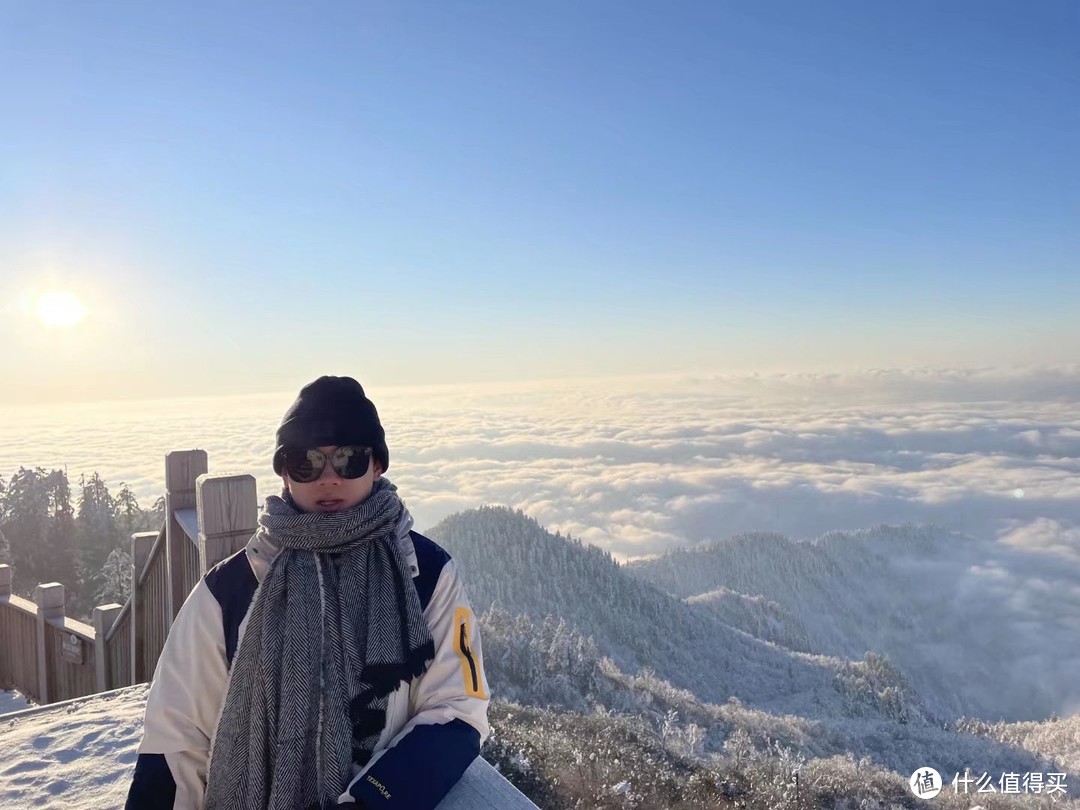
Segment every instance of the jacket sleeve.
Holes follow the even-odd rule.
[[[435,657],[424,674],[413,680],[409,690],[410,720],[383,750],[376,753],[350,785],[340,801],[354,799],[368,810],[433,810],[458,781],[477,755],[490,733],[487,714],[490,693],[482,662],[482,650],[478,623],[452,559],[443,568],[425,614],[435,643]]]
[[[144,719],[144,735],[138,751],[137,766],[124,810],[202,810],[210,745],[228,678],[228,673],[221,607],[202,579],[187,598],[171,627],[151,682]]]

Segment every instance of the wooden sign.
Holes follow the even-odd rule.
[[[62,635],[61,657],[64,661],[80,665],[85,663],[85,653],[83,641],[80,637],[72,633]]]

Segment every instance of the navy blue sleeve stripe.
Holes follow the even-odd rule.
[[[125,805],[125,810],[173,810],[176,787],[174,778],[163,754],[140,754],[137,759],[134,776]]]
[[[435,542],[412,530],[410,534],[417,557],[417,563],[420,573],[412,580],[417,591],[422,609],[426,610],[434,593],[439,577],[446,563],[450,561],[450,555]]]
[[[480,752],[480,733],[460,718],[448,723],[416,726],[392,748],[388,749],[364,776],[350,790],[351,794],[370,810],[434,810],[459,779]]]
[[[247,558],[246,551],[242,550],[224,560],[209,571],[205,577],[206,584],[220,605],[222,612],[227,661],[230,668],[237,646],[239,628],[247,612],[258,585],[257,579]]]

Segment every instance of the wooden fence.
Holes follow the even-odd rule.
[[[92,626],[66,618],[64,585],[44,582],[35,589],[33,602],[11,593],[12,569],[0,564],[0,688],[15,688],[42,706],[148,681],[152,676],[172,622],[190,591],[210,568],[244,546],[256,528],[258,507],[255,480],[251,475],[208,476],[205,450],[170,452],[166,457],[166,517],[161,531],[132,534],[132,592],[125,605],[109,604],[94,608]],[[534,810],[536,806],[479,757],[442,803],[438,810]]]
[[[58,582],[38,584],[32,601],[12,594],[12,569],[0,564],[0,688],[14,688],[43,705],[147,681],[153,673],[172,622],[188,594],[208,569],[243,546],[257,527],[257,498],[254,478],[249,475],[208,476],[205,450],[170,452],[166,457],[166,518],[161,531],[132,534],[132,589],[126,605],[110,604],[93,608],[93,626],[65,617],[65,587]]]

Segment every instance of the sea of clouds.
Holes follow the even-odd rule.
[[[745,531],[772,530],[799,537],[884,523],[933,523],[1016,548],[1080,560],[1080,368],[1044,370],[882,371],[842,374],[669,376],[501,385],[369,389],[387,429],[393,478],[422,530],[455,511],[490,503],[518,507],[544,524],[607,549],[620,559],[636,558]],[[205,448],[212,473],[243,471],[256,476],[261,497],[281,489],[269,466],[275,428],[296,392],[262,395],[0,408],[0,476],[7,478],[21,465],[66,469],[75,484],[83,473],[98,471],[114,491],[125,481],[147,505],[164,491],[164,453],[176,449]]]

